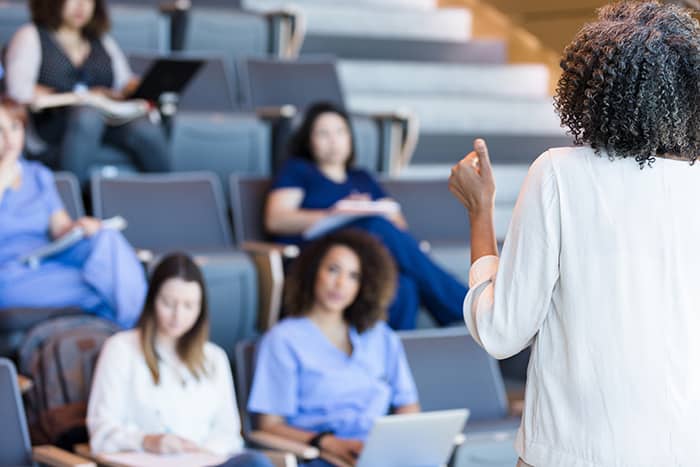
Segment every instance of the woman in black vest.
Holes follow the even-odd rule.
[[[123,53],[112,37],[108,36],[109,20],[104,0],[30,0],[33,23],[23,26],[14,36],[7,51],[7,93],[17,101],[29,104],[45,94],[89,91],[119,100],[129,96],[138,84],[138,79],[134,76]],[[95,154],[102,143],[106,142],[123,150],[131,156],[135,165],[143,171],[155,172],[168,170],[168,145],[162,128],[144,118],[119,126],[107,126],[103,117],[96,109],[82,106],[48,110],[34,115],[33,122],[40,137],[57,151],[57,158],[52,163],[56,168],[73,171],[84,184],[89,178],[89,171]]]

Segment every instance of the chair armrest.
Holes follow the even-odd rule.
[[[286,452],[281,452],[269,450],[262,450],[261,453],[264,454],[273,465],[275,467],[297,467],[297,462],[296,458],[293,454]]]
[[[256,108],[256,114],[259,118],[267,120],[272,120],[291,119],[295,117],[298,111],[296,107],[292,105],[284,105],[282,106],[274,106],[260,107]]]
[[[152,250],[144,249],[140,249],[136,248],[135,251],[136,256],[139,261],[143,266],[147,266],[154,260],[155,256],[154,252]]]
[[[406,109],[402,109],[392,112],[378,112],[364,113],[353,112],[351,115],[373,119],[377,122],[381,130],[381,135],[383,142],[383,157],[381,170],[394,175],[398,174],[402,168],[407,166],[411,160],[419,139],[420,125],[418,117],[412,112]]]
[[[307,28],[306,17],[303,12],[296,8],[287,6],[282,8],[269,10],[263,13],[271,24],[273,32],[274,50],[269,51],[281,58],[294,59],[298,57],[306,34]]]
[[[56,467],[96,467],[95,463],[84,458],[63,450],[54,446],[46,445],[39,446],[35,446],[32,450],[32,459],[36,462]]]
[[[192,4],[191,0],[171,0],[169,1],[161,2],[158,8],[160,12],[164,14],[168,14],[173,13],[179,11],[186,11],[191,9]]]
[[[277,243],[253,241],[249,241],[242,244],[242,250],[252,254],[268,254],[273,251],[279,252],[284,258],[291,259],[295,258],[299,255],[300,251],[299,247],[295,245],[288,245]]]
[[[248,252],[256,268],[258,283],[258,301],[259,305],[258,316],[258,329],[264,333],[277,323],[281,312],[284,281],[284,246],[280,245],[261,242],[245,242],[242,246],[243,251]]]
[[[253,444],[258,445],[262,447],[290,453],[301,459],[308,460],[318,458],[320,453],[318,449],[303,443],[289,440],[280,436],[258,430],[250,432],[246,435],[246,439]]]

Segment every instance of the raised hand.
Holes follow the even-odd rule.
[[[495,183],[487,145],[483,139],[475,139],[474,144],[474,151],[471,152],[452,168],[451,175],[449,179],[449,189],[453,194],[466,208],[472,217],[493,211],[495,200]]]

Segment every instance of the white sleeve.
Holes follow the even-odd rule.
[[[120,92],[129,82],[134,76],[127,59],[125,55],[114,39],[108,35],[102,37],[102,43],[111,60],[114,78],[113,85],[113,89]]]
[[[96,367],[89,399],[87,415],[87,427],[89,432],[91,451],[97,453],[108,453],[124,451],[142,451],[142,442],[144,435],[135,425],[127,425],[124,421],[125,416],[128,412],[129,397],[125,387],[132,378],[130,367],[134,352],[122,338],[117,334],[106,341],[100,354]]]
[[[470,271],[470,289],[464,301],[464,318],[472,336],[484,349],[496,358],[506,358],[519,352],[532,341],[542,324],[551,305],[552,293],[559,277],[560,228],[559,193],[550,155],[546,152],[534,162],[522,187],[513,215],[500,260],[494,256],[484,256],[474,262]]]
[[[236,403],[236,398],[229,361],[224,351],[219,348],[215,348],[215,352],[212,352],[214,364],[213,384],[215,384],[218,396],[219,406],[214,419],[211,424],[211,430],[202,445],[204,449],[213,453],[224,456],[230,456],[240,453],[243,448],[239,413]]]
[[[6,90],[9,97],[21,103],[28,103],[33,100],[41,63],[41,45],[38,30],[32,23],[23,26],[15,33],[10,42],[6,54]]]

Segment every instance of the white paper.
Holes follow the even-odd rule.
[[[336,213],[331,214],[323,218],[304,231],[302,235],[305,239],[310,240],[318,237],[360,218],[376,216],[389,216],[400,212],[400,208],[399,204],[391,200],[382,200],[378,201],[364,200],[341,200],[335,204]]]
[[[122,467],[205,467],[218,465],[223,463],[228,459],[221,457],[206,453],[188,453],[169,455],[162,455],[138,452],[123,452],[125,453],[103,454],[95,456],[99,463]]]

